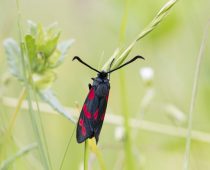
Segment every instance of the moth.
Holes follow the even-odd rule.
[[[81,111],[80,114],[77,125],[76,134],[76,138],[78,143],[83,143],[86,139],[95,137],[96,143],[98,143],[99,137],[103,123],[107,106],[108,98],[109,97],[110,85],[109,80],[110,82],[110,74],[115,71],[133,62],[137,59],[144,59],[143,57],[138,55],[129,61],[116,68],[112,70],[111,69],[112,63],[113,65],[114,60],[113,59],[111,63],[108,71],[99,71],[96,69],[92,67],[80,59],[80,57],[76,56],[72,60],[77,60],[84,65],[98,73],[96,78],[92,78],[93,82],[91,86],[91,84],[89,84],[89,92],[87,96]]]

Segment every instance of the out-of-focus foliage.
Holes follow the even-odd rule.
[[[53,24],[46,28],[44,28],[41,24],[37,24],[31,21],[28,21],[29,29],[29,33],[24,35],[24,39],[19,46],[16,41],[10,38],[5,40],[4,43],[9,69],[12,74],[21,81],[24,81],[24,78],[28,79],[32,79],[29,83],[38,93],[44,101],[45,101],[57,111],[63,115],[68,119],[74,122],[74,120],[67,112],[62,106],[59,101],[53,93],[51,89],[52,84],[56,78],[56,74],[54,70],[63,63],[65,57],[74,40],[72,39],[59,43],[58,41],[60,36],[60,32],[57,28],[57,24]],[[25,71],[26,77],[24,77],[24,69],[28,68],[29,72]],[[24,59],[25,67],[22,63],[22,57]]]
[[[10,38],[10,39],[5,40],[4,44],[7,56],[10,72],[16,77],[21,80],[24,80],[23,74],[23,70],[21,66],[21,55],[25,54],[21,53],[21,49],[26,52],[27,59],[29,59],[24,62],[30,66],[32,77],[36,89],[43,89],[50,88],[52,84],[56,77],[54,70],[57,67],[62,63],[70,46],[72,45],[73,41],[72,39],[58,44],[58,40],[60,36],[60,32],[56,28],[56,23],[44,29],[41,24],[37,24],[29,20],[29,33],[24,36],[24,42],[19,47],[18,43],[14,40]]]
[[[130,118],[133,118],[131,129],[132,158],[136,169],[147,170],[175,170],[182,169],[183,165],[186,139],[181,135],[176,136],[180,129],[187,127],[188,115],[196,57],[198,53],[204,29],[210,17],[209,12],[210,1],[190,0],[192,1],[178,1],[165,19],[153,32],[137,43],[125,60],[141,54],[146,60],[142,62],[137,62],[123,69],[125,82],[125,96],[122,96],[120,89],[122,85],[119,78],[119,72],[113,73],[111,77],[111,87],[106,119],[102,129],[98,146],[101,156],[107,169],[123,170],[126,160],[124,143],[125,141],[125,130],[119,122],[123,121],[116,116],[122,116],[124,112],[121,101],[122,97],[126,98]],[[79,64],[71,62],[71,57],[77,55],[92,66],[100,69],[112,55],[117,58],[151,21],[167,0],[151,0],[145,1],[139,0],[127,1],[127,10],[128,14],[124,44],[119,50],[119,38],[121,22],[125,5],[124,1],[68,0],[51,1],[31,0],[24,1],[20,0],[23,33],[27,32],[29,26],[25,22],[29,19],[47,25],[55,21],[59,23],[62,34],[56,29],[52,32],[50,40],[38,45],[42,52],[38,53],[36,43],[38,39],[36,35],[39,24],[29,23],[31,28],[28,32],[29,37],[23,37],[23,43],[29,42],[30,55],[37,54],[33,61],[41,64],[31,67],[33,80],[37,82],[36,87],[40,91],[46,91],[44,96],[48,99],[54,98],[52,90],[64,105],[75,109],[78,116],[88,90],[87,84],[91,82],[90,78],[96,76],[94,72]],[[198,139],[193,137],[191,150],[190,169],[197,169],[206,170],[210,169],[210,149],[208,140],[210,131],[210,117],[209,113],[210,89],[209,67],[210,59],[210,44],[208,39],[201,68],[195,111],[193,115],[193,129],[204,133],[198,133]],[[62,170],[76,170],[82,167],[84,147],[76,143],[74,130],[75,126],[63,117],[53,114],[46,113],[41,111],[41,115],[52,167],[58,170],[70,137],[73,134]],[[13,136],[18,146],[13,145],[0,137],[0,162],[6,160],[23,148],[34,141],[32,125],[29,117],[28,110],[21,109],[14,127]],[[12,101],[8,105],[3,97],[10,97],[18,99],[22,86],[17,79],[9,78],[9,82],[0,84],[1,99],[0,104],[0,136],[4,133],[16,105]],[[0,44],[8,37],[13,37],[18,41],[17,12],[14,1],[2,0],[0,4]],[[19,59],[20,51],[18,42],[11,39],[8,42],[9,56],[5,54],[4,46],[0,46],[0,75],[2,81],[7,75],[8,63],[12,74],[22,81],[23,72]],[[36,150],[17,160],[8,168],[13,169],[43,169]],[[96,151],[93,147],[93,152],[89,157],[89,166],[94,170],[101,169],[96,156]],[[63,40],[69,37],[75,38],[76,43],[66,55],[63,49],[67,49],[68,43],[63,45],[56,38]],[[153,73],[148,77],[145,69],[140,77],[138,71],[148,67]],[[44,40],[47,40],[47,28],[42,28]],[[61,66],[57,67],[63,60],[63,56],[69,56]],[[58,43],[52,54],[53,45],[57,40]],[[107,120],[110,113],[114,114],[111,120]],[[10,148],[6,154],[4,148]],[[55,101],[49,100],[56,106]],[[46,48],[47,42],[51,45]],[[138,120],[144,120],[140,124]],[[171,126],[176,129],[171,130]]]
[[[118,48],[111,57],[105,64],[103,67],[103,70],[106,70],[110,67],[108,67],[112,61],[114,58],[115,60],[113,64],[113,68],[116,68],[120,66],[128,56],[129,55],[131,51],[139,40],[140,40],[156,28],[163,20],[167,15],[172,7],[177,3],[177,0],[170,0],[163,6],[154,18],[140,33],[128,47],[119,54],[117,53],[119,53]]]

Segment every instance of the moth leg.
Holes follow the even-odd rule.
[[[88,85],[89,89],[89,91],[92,87],[93,86],[89,83]]]

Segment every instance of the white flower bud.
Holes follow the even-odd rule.
[[[150,67],[143,67],[145,68],[141,68],[139,74],[140,72],[140,75],[145,82],[148,83],[149,83],[153,80],[154,76],[154,70]]]

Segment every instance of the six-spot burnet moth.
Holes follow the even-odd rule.
[[[137,56],[132,59],[131,60],[112,70],[110,70],[113,62],[114,61],[113,59],[111,63],[108,71],[101,71],[101,72],[94,68],[89,65],[83,61],[77,56],[76,55],[73,59],[73,60],[77,60],[86,66],[93,70],[97,72],[98,74],[96,78],[92,78],[93,82],[93,85],[89,84],[89,92],[87,97],[82,108],[78,121],[76,134],[77,142],[80,143],[84,142],[86,139],[90,138],[95,137],[97,143],[99,139],[99,135],[102,127],[107,105],[109,95],[110,85],[109,81],[110,79],[110,74],[115,71],[125,66],[126,65],[131,63],[137,59],[145,59],[141,56]]]

